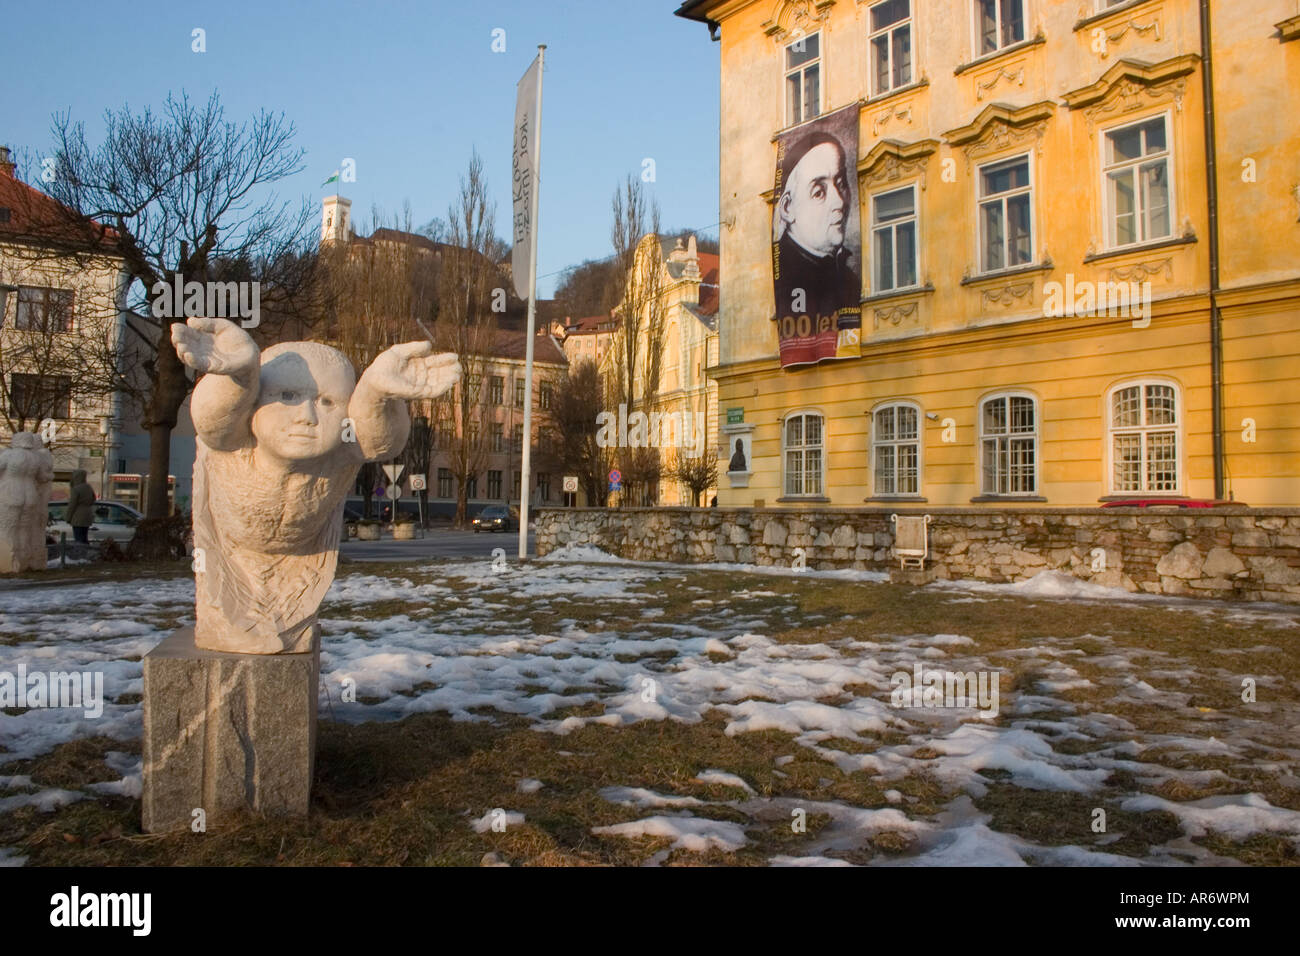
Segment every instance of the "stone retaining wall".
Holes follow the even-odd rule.
[[[1300,508],[1251,509],[1240,506],[1215,509],[1070,508],[989,510],[973,508],[795,510],[772,508],[543,509],[537,513],[536,546],[539,557],[563,545],[590,545],[631,560],[695,563],[719,561],[763,565],[792,565],[801,547],[808,568],[886,570],[899,566],[889,555],[894,537],[890,514],[931,514],[929,567],[940,577],[1007,582],[1027,579],[1049,568],[1103,585],[1157,594],[1300,603]]]

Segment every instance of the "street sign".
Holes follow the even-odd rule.
[[[412,491],[419,491],[426,490],[426,475],[412,474],[409,478],[410,486]]]
[[[732,407],[727,409],[727,424],[742,424],[744,421],[744,407]]]
[[[395,482],[388,490],[389,497],[395,501],[401,497],[401,485]]]
[[[617,484],[621,483],[621,472],[617,469],[612,469],[609,473],[608,478],[611,484]]]
[[[566,493],[577,493],[579,485],[579,480],[577,476],[564,476],[563,481],[563,491]]]
[[[384,472],[392,483],[396,483],[403,471],[405,466],[401,464],[389,464],[381,466]]]

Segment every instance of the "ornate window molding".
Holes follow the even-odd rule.
[[[818,30],[827,19],[836,0],[778,0],[769,19],[762,24],[763,33],[772,38],[778,45],[792,38]]]
[[[946,132],[945,139],[952,147],[961,147],[967,159],[967,173],[971,174],[973,159],[1036,140],[1036,148],[1040,155],[1048,120],[1055,114],[1056,105],[1048,100],[1016,109],[1002,104],[992,104],[985,108],[971,124]]]
[[[928,139],[909,144],[905,144],[895,140],[886,139],[877,143],[858,164],[859,181],[862,187],[868,188],[878,184],[892,182],[918,174],[920,187],[924,191],[926,187],[926,168],[930,157],[940,145],[937,140]]]
[[[914,326],[918,321],[918,311],[919,301],[913,301],[908,303],[891,306],[874,308],[873,330],[879,330],[885,322],[897,327],[906,323]]]
[[[1279,41],[1284,42],[1296,40],[1300,40],[1300,15],[1296,15],[1275,25],[1278,31]]]
[[[1184,54],[1153,65],[1126,59],[1115,63],[1094,83],[1065,94],[1063,100],[1070,110],[1083,109],[1091,135],[1099,120],[1112,114],[1119,115],[1161,102],[1173,101],[1176,111],[1181,112],[1187,87],[1187,77],[1197,69],[1201,58],[1195,54]]]
[[[985,101],[985,94],[991,92],[997,85],[1004,78],[1023,88],[1025,77],[1025,69],[1023,64],[1018,71],[1012,72],[1002,67],[986,82],[976,82],[976,99],[980,102]]]

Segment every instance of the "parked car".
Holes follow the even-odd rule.
[[[94,506],[94,522],[89,528],[88,537],[93,544],[110,538],[124,546],[133,536],[138,523],[144,516],[132,507],[115,501],[97,501]],[[60,533],[66,533],[69,543],[75,539],[73,528],[66,521],[67,501],[48,503],[47,538],[50,543],[57,543]]]
[[[473,528],[476,533],[483,530],[496,531],[507,531],[518,528],[519,517],[516,508],[497,505],[491,505],[482,509],[472,521]]]
[[[365,500],[359,496],[351,496],[346,499],[345,506],[345,519],[349,522],[366,518],[387,522],[391,521],[391,500],[385,498],[371,497],[370,502],[370,507],[367,513]]]

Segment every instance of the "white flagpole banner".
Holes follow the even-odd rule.
[[[514,162],[514,244],[512,259],[515,286],[521,297],[526,293],[520,288],[520,282],[526,271],[526,292],[528,302],[525,371],[525,394],[521,472],[521,490],[518,556],[520,560],[526,559],[530,500],[532,491],[531,458],[534,343],[535,339],[539,182],[540,158],[540,131],[545,45],[539,45],[539,54],[519,84],[515,123]]]
[[[539,54],[517,85],[517,100],[514,121],[514,134],[512,180],[513,203],[512,268],[514,287],[519,298],[527,299],[531,291],[527,286],[530,273],[534,216],[533,198],[536,188],[539,106],[538,90],[541,82],[541,55]]]

